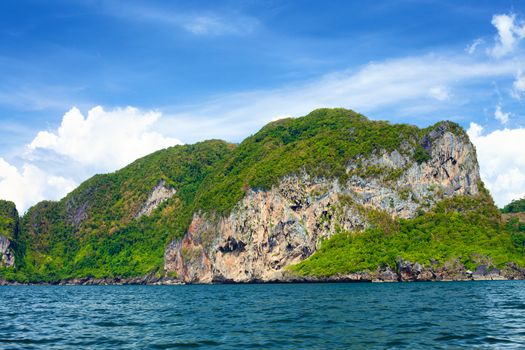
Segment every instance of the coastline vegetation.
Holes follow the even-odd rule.
[[[474,270],[478,264],[488,262],[495,267],[502,268],[510,261],[525,267],[524,246],[525,223],[517,227],[514,222],[509,225],[502,222],[500,214],[487,191],[482,189],[481,195],[477,197],[458,196],[441,201],[431,210],[413,219],[401,219],[382,224],[378,222],[362,232],[341,232],[323,242],[320,249],[309,258],[296,265],[290,267],[291,271],[303,276],[324,277],[361,271],[373,271],[380,267],[389,267],[395,271],[399,259],[412,262],[418,262],[427,266],[432,264],[436,267],[457,259],[468,269]]]
[[[12,242],[16,257],[16,268],[0,268],[0,278],[23,282],[52,281],[80,277],[133,277],[162,272],[164,249],[170,240],[184,235],[194,214],[199,212],[226,216],[242,198],[248,189],[268,189],[286,175],[307,173],[311,176],[345,181],[348,176],[346,169],[349,162],[368,157],[378,152],[397,150],[420,164],[430,158],[421,139],[435,128],[444,127],[451,132],[466,137],[460,126],[450,122],[442,122],[425,129],[405,124],[393,124],[383,121],[372,121],[353,111],[342,109],[318,109],[304,117],[283,119],[272,122],[238,145],[215,140],[168,148],[142,158],[114,173],[94,176],[58,202],[44,201],[31,208],[18,220],[13,221],[4,212],[14,209],[12,204],[0,205],[0,229]],[[522,226],[502,226],[489,196],[481,198],[459,198],[441,203],[431,211],[411,220],[398,220],[390,227],[378,224],[360,233],[341,232],[325,242],[317,253],[294,268],[298,273],[320,275],[374,268],[378,265],[391,265],[399,255],[408,260],[427,261],[432,258],[442,261],[453,256],[460,256],[469,265],[475,253],[490,255],[496,264],[511,260],[521,264],[523,260],[516,247],[518,236]],[[160,205],[151,215],[137,216],[149,195],[160,182],[176,191],[175,195]],[[398,174],[387,174],[394,179]]]

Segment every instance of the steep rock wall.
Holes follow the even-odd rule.
[[[0,236],[0,266],[7,267],[13,267],[15,263],[15,257],[13,252],[11,248],[11,241],[7,238],[3,236]]]
[[[196,213],[185,237],[171,242],[165,252],[165,270],[176,274],[182,281],[200,283],[227,282],[279,281],[287,278],[286,266],[300,262],[315,252],[322,240],[331,236],[339,230],[361,230],[370,226],[369,215],[374,212],[388,213],[391,217],[412,218],[421,210],[428,210],[438,201],[454,195],[477,195],[480,181],[479,170],[474,147],[465,135],[450,132],[445,126],[438,126],[422,139],[418,148],[425,152],[426,159],[420,162],[414,161],[414,155],[417,150],[407,144],[404,148],[390,153],[378,151],[376,155],[363,159],[355,159],[347,165],[348,179],[341,184],[339,180],[312,178],[307,174],[286,177],[268,191],[249,190],[243,199],[226,218],[207,214]]]
[[[135,216],[136,219],[144,215],[148,216],[162,203],[174,196],[176,193],[176,189],[166,187],[165,181],[161,180],[153,190],[150,194],[148,198],[139,212]]]
[[[18,234],[18,223],[19,219],[15,204],[9,201],[0,200],[0,267],[13,267],[15,264],[15,257],[12,240],[15,239]]]

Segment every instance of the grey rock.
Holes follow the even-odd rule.
[[[0,236],[0,254],[1,258],[0,262],[0,266],[9,267],[13,267],[15,264],[15,258],[14,253],[11,248],[11,241],[7,238],[3,236]]]
[[[165,181],[162,179],[152,191],[143,206],[140,210],[135,216],[135,218],[139,218],[144,215],[148,216],[162,203],[170,198],[177,193],[174,188],[170,188],[166,187]]]
[[[479,170],[474,147],[464,135],[456,135],[449,131],[447,124],[443,123],[420,141],[429,154],[429,160],[418,165],[410,156],[416,150],[408,143],[403,144],[403,153],[396,149],[392,152],[381,151],[367,158],[358,157],[347,164],[348,181],[341,183],[336,179],[315,178],[306,173],[286,176],[276,185],[268,190],[249,190],[228,216],[218,217],[212,214],[195,213],[184,238],[172,241],[165,250],[165,272],[175,272],[182,282],[201,283],[211,283],[215,281],[241,282],[270,281],[287,281],[292,278],[286,268],[307,258],[315,252],[323,241],[341,230],[358,232],[370,226],[366,212],[371,209],[384,211],[393,218],[414,218],[421,211],[429,210],[437,202],[451,196],[478,194]],[[389,269],[380,269],[369,274],[369,280],[389,281],[406,280],[469,279],[465,267],[457,260],[439,268],[436,262],[427,267],[417,263],[403,262],[398,267],[399,274]],[[365,176],[367,166],[385,170],[376,176]],[[359,273],[332,278],[353,280],[363,278]],[[174,193],[164,189],[165,197]]]

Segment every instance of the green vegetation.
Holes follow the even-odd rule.
[[[15,204],[11,202],[3,200],[0,200],[0,236],[3,236],[9,239],[14,239],[17,233],[18,227],[18,213]]]
[[[525,213],[525,197],[521,199],[512,201],[512,202],[507,205],[502,209],[502,213]]]
[[[376,221],[372,227],[362,232],[340,232],[322,243],[321,248],[308,259],[289,268],[300,275],[323,277],[366,270],[373,271],[379,266],[395,268],[399,258],[413,262],[417,262],[429,265],[431,260],[436,260],[442,263],[460,258],[467,268],[474,269],[480,257],[490,258],[496,266],[501,267],[510,260],[523,266],[525,262],[523,252],[525,225],[521,224],[518,228],[505,227],[501,222],[500,214],[487,192],[483,191],[481,197],[454,197],[440,202],[430,211],[410,220],[399,220],[388,223]]]
[[[415,151],[414,156],[414,160],[419,164],[426,162],[431,159],[429,153],[421,146],[419,144]]]
[[[407,148],[400,147],[403,142],[422,150],[415,154],[407,154],[419,162],[427,161],[426,153],[419,144],[424,136],[439,126],[449,129],[454,132],[463,132],[459,126],[450,122],[443,122],[426,129],[419,129],[415,126],[402,124],[390,124],[384,121],[371,121],[359,114],[346,109],[318,109],[304,117],[295,119],[283,119],[270,123],[257,133],[243,141],[226,161],[220,165],[214,173],[204,181],[203,186],[197,197],[198,207],[207,211],[213,210],[226,215],[242,197],[248,188],[268,189],[285,175],[307,173],[312,176],[331,178],[337,178],[344,181],[347,177],[346,168],[349,163],[382,151],[391,152],[395,150],[410,152]],[[372,168],[370,176],[374,175]]]
[[[346,173],[347,166],[353,163],[356,172],[365,177],[383,177],[385,181],[395,181],[403,172],[361,165],[362,160],[372,155],[397,150],[420,164],[429,160],[428,147],[436,130],[447,130],[463,137],[468,137],[456,123],[443,122],[422,130],[410,125],[393,125],[383,121],[372,121],[350,110],[338,109],[318,109],[302,118],[278,120],[269,124],[239,145],[213,140],[190,145],[172,147],[149,155],[112,174],[94,176],[58,202],[44,201],[29,209],[18,225],[18,216],[0,215],[0,228],[13,242],[16,258],[16,269],[0,270],[0,278],[23,281],[49,281],[77,277],[134,277],[162,271],[164,249],[171,239],[183,236],[195,212],[202,212],[211,216],[227,215],[242,198],[248,189],[268,189],[286,175],[307,173],[313,176],[345,181],[351,174]],[[319,253],[295,268],[301,273],[319,275],[373,268],[379,264],[392,264],[397,256],[423,262],[431,258],[445,259],[459,254],[466,260],[474,253],[489,253],[497,263],[510,260],[521,262],[508,233],[494,225],[492,205],[483,206],[486,212],[454,207],[455,202],[444,202],[433,211],[413,220],[393,222],[381,212],[369,212],[376,226],[362,233],[342,232],[324,243]],[[168,187],[176,189],[176,195],[161,204],[150,216],[136,217],[152,191],[161,181]],[[479,199],[463,198],[461,205],[475,207]],[[12,211],[14,206],[0,202],[0,213]],[[410,196],[409,188],[403,194]]]
[[[163,265],[164,249],[169,240],[184,233],[190,223],[194,208],[194,199],[202,181],[213,170],[216,163],[221,161],[231,153],[235,146],[221,141],[212,140],[193,145],[177,146],[151,154],[112,174],[94,176],[59,202],[44,201],[29,209],[21,221],[21,232],[17,240],[18,250],[23,257],[17,261],[17,270],[14,278],[21,281],[49,281],[77,277],[122,277],[141,276],[158,271]],[[135,217],[151,192],[162,179],[165,185],[177,189],[177,194],[165,202],[149,216]],[[4,278],[13,278],[13,272],[3,272]]]
[[[525,222],[521,221],[519,217],[514,216],[509,219],[506,224],[507,231],[510,233],[513,244],[520,250],[522,255],[525,255]]]

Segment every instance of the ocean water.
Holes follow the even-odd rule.
[[[130,286],[0,286],[0,349],[192,349],[196,348],[241,349],[257,348],[264,349],[432,349],[481,348],[512,349],[525,348],[525,281],[495,281],[491,282],[460,282],[357,284],[281,284],[237,285]]]

